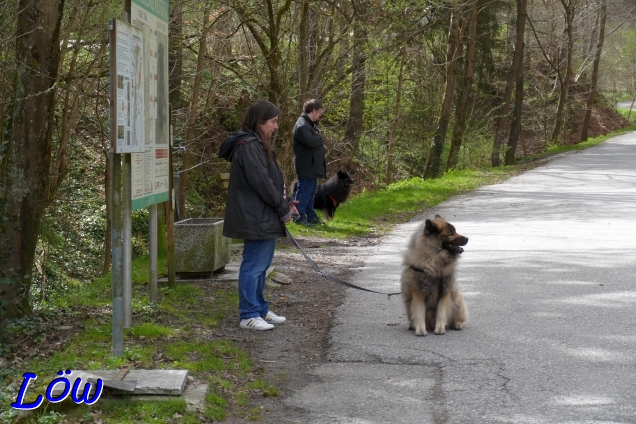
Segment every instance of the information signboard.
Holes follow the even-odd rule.
[[[169,129],[168,32],[169,4],[168,0],[131,0],[131,22],[133,26],[143,30],[145,59],[147,82],[144,86],[146,111],[144,124],[146,133],[144,153],[133,153],[131,159],[132,171],[131,191],[132,199],[132,209],[138,209],[168,200],[169,178],[171,177],[169,167]]]

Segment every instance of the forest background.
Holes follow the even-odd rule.
[[[556,145],[572,144],[626,126],[628,121],[612,107],[616,101],[636,95],[636,14],[633,0],[466,0],[462,1],[288,0],[238,0],[216,1],[174,0],[170,1],[170,94],[174,143],[174,170],[180,174],[180,195],[176,202],[180,218],[222,216],[225,201],[216,177],[230,165],[216,156],[222,139],[239,127],[244,109],[257,99],[269,99],[281,108],[276,148],[289,187],[294,179],[290,131],[308,97],[322,99],[326,112],[321,124],[327,149],[328,174],[346,169],[355,180],[354,193],[378,190],[404,178],[437,178],[449,170],[503,166]],[[122,1],[88,0],[8,0],[0,4],[0,330],[4,319],[28,315],[34,306],[110,270],[110,239],[108,193],[109,177],[109,99],[108,20],[121,15]],[[133,256],[147,254],[148,220],[146,209],[133,213]]]

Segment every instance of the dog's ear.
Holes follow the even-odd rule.
[[[435,219],[444,219],[438,214],[436,214],[435,217]]]
[[[339,179],[343,179],[348,178],[348,174],[345,172],[341,170],[340,169],[337,173],[337,175]]]
[[[439,234],[440,230],[435,223],[435,222],[429,219],[426,219],[425,226],[425,233],[428,235],[435,234]]]

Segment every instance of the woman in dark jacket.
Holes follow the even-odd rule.
[[[233,134],[224,141],[218,155],[232,162],[226,206],[223,232],[224,236],[244,240],[243,258],[239,272],[239,307],[241,328],[260,330],[269,330],[286,319],[269,310],[268,303],[264,296],[264,289],[267,269],[271,266],[277,237],[285,236],[285,225],[292,220],[292,213],[297,213],[294,202],[288,202],[285,196],[283,175],[276,161],[276,155],[271,146],[271,136],[278,128],[279,109],[273,104],[264,100],[258,100],[246,112],[241,130]]]

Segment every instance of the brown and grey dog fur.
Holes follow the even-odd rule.
[[[467,310],[462,293],[456,283],[455,270],[456,263],[469,239],[455,232],[455,227],[438,215],[433,220],[426,219],[425,223],[413,234],[404,257],[401,279],[401,288],[410,329],[414,329],[416,335],[423,336],[433,329],[435,334],[444,334],[447,326],[460,331],[467,320]]]

